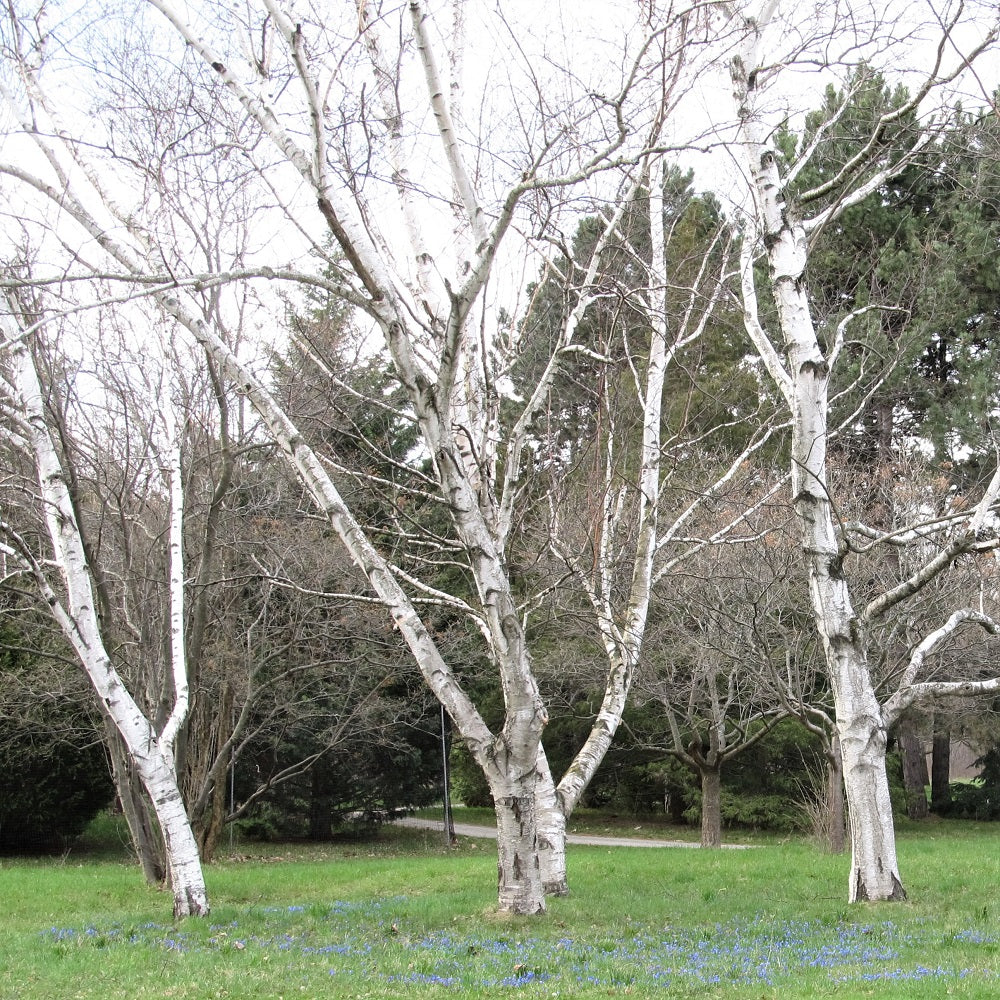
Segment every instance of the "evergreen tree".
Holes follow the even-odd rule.
[[[807,275],[818,332],[829,343],[838,325],[852,310],[873,307],[850,327],[852,365],[846,366],[840,388],[856,385],[841,398],[838,412],[849,415],[867,392],[859,421],[846,432],[844,448],[866,465],[889,462],[893,446],[917,442],[939,462],[966,463],[974,476],[980,463],[991,465],[988,420],[998,398],[991,374],[1000,360],[997,332],[1000,321],[1000,274],[993,250],[1000,238],[1000,132],[994,112],[970,114],[957,107],[945,137],[927,148],[864,200],[850,207],[814,236]],[[821,133],[824,142],[791,186],[790,199],[841,174],[882,115],[905,106],[910,94],[902,86],[891,88],[882,76],[861,65],[845,90],[827,89],[822,106],[808,116],[801,136],[785,131],[778,142],[789,162]],[[880,134],[882,163],[902,162],[917,128],[916,113],[910,110]],[[821,197],[820,205],[836,203],[851,181],[850,173]]]

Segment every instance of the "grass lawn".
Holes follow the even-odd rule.
[[[551,901],[547,915],[524,920],[501,919],[495,912],[495,853],[485,840],[447,851],[433,832],[391,829],[370,845],[244,845],[206,869],[213,909],[210,919],[170,922],[170,895],[145,887],[137,870],[116,851],[70,853],[61,859],[1,859],[0,998],[70,998],[511,997],[695,997],[702,998],[879,997],[889,998],[988,997],[1000,996],[1000,825],[935,822],[901,829],[900,864],[911,902],[878,906],[845,904],[847,861],[798,842],[776,843],[736,852],[570,847],[571,897]]]

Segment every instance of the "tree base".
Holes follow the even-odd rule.
[[[206,917],[210,915],[210,909],[206,894],[202,891],[193,889],[174,893],[174,902],[173,915],[175,920],[190,917]]]
[[[906,901],[907,897],[906,891],[896,875],[892,875],[891,891],[887,894],[878,894],[872,897],[869,893],[861,872],[858,871],[852,902],[901,902]]]

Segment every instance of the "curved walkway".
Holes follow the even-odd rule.
[[[567,843],[594,846],[652,848],[701,848],[699,843],[686,841],[573,834],[567,835]],[[454,824],[455,835],[464,837],[488,839],[496,839],[496,829],[492,827],[469,824],[459,822]],[[406,826],[437,831],[443,833],[443,821],[414,817],[403,817],[395,822]],[[732,844],[723,844],[724,849],[747,849],[750,845]]]

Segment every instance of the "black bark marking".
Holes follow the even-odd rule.
[[[857,645],[862,642],[862,633],[857,618],[852,617],[849,623],[849,636],[852,644]]]
[[[384,294],[364,265],[329,201],[324,196],[317,199],[318,207],[323,215],[331,232],[345,254],[352,268],[358,276],[375,302],[383,301]]]
[[[522,635],[520,620],[515,616],[511,614],[506,614],[501,621],[501,628],[505,638],[510,646],[519,643]],[[495,592],[499,598],[499,592]]]
[[[869,896],[861,873],[859,870],[857,877],[855,896],[855,902],[865,902],[869,900]]]
[[[190,916],[207,917],[210,913],[210,909],[207,903],[202,903],[189,887],[185,887],[183,893],[175,895],[173,916],[175,920]]]
[[[826,361],[819,361],[807,360],[802,363],[801,368],[802,374],[809,374],[816,378],[824,378],[829,374],[829,369]]]

